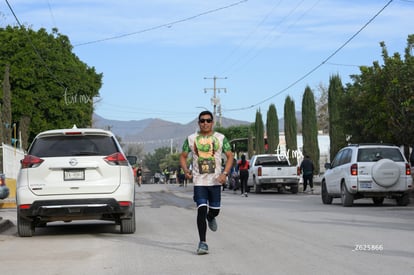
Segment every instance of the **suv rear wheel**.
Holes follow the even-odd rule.
[[[397,205],[400,206],[407,206],[409,204],[410,200],[409,193],[404,193],[401,197],[397,197],[396,200]]]
[[[120,222],[120,230],[122,234],[132,234],[134,233],[136,229],[135,212],[135,207],[133,207],[132,215],[131,218],[127,219],[122,219]]]
[[[352,206],[353,204],[354,197],[353,196],[347,189],[345,183],[342,183],[341,188],[341,198],[343,206],[346,207]]]
[[[17,223],[18,233],[20,237],[32,237],[32,236],[34,232],[34,226],[33,222],[27,219],[23,218],[17,212]]]

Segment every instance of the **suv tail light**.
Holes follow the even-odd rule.
[[[128,201],[120,201],[118,202],[120,207],[127,207],[132,206],[132,202]]]
[[[257,174],[257,176],[262,176],[262,167],[258,167]]]
[[[26,155],[21,161],[21,167],[22,169],[27,168],[35,168],[41,165],[41,164],[44,160],[38,157],[31,155]]]
[[[300,166],[297,166],[297,175],[299,176],[301,174],[301,170]]]
[[[350,168],[350,172],[352,176],[357,176],[358,174],[358,166],[355,162],[354,164],[352,164]]]
[[[409,164],[407,162],[405,165],[406,169],[405,170],[406,175],[411,175],[411,168]]]
[[[118,152],[104,158],[104,159],[107,163],[111,165],[115,165],[128,166],[128,161],[124,155],[122,153]]]
[[[31,205],[32,204],[21,204],[20,206],[19,204],[19,209],[26,210],[26,209],[30,209]]]

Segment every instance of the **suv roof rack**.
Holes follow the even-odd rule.
[[[377,145],[392,146],[396,146],[395,144],[389,143],[359,143],[357,144],[348,144],[348,146],[353,146],[357,147],[367,145]]]

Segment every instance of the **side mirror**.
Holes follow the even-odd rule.
[[[331,163],[325,163],[324,167],[326,168],[324,169],[331,169]]]
[[[130,164],[131,165],[135,165],[137,162],[137,157],[135,156],[126,156],[127,159]]]

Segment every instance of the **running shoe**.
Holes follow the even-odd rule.
[[[217,231],[217,223],[215,218],[212,218],[210,221],[207,217],[208,226],[210,229],[210,230],[214,232],[215,231]]]
[[[203,242],[200,242],[197,250],[197,254],[199,255],[208,254],[208,247],[207,243]]]

